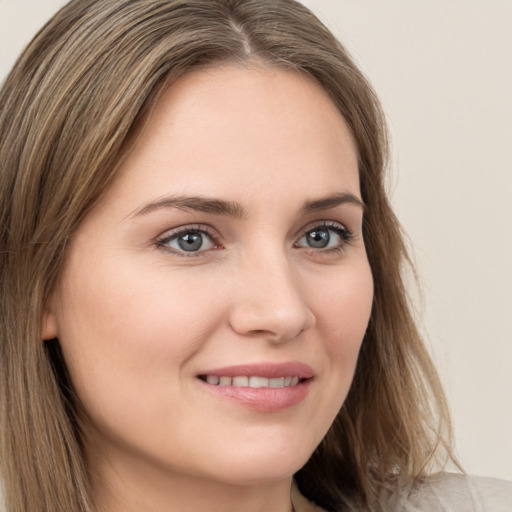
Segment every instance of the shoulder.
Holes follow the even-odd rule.
[[[512,482],[493,478],[479,477],[450,473],[440,473],[404,486],[390,485],[383,489],[379,499],[371,505],[368,510],[372,512],[512,512]],[[295,482],[292,488],[292,499],[295,512],[325,512],[301,495]],[[359,510],[356,506],[349,510]]]
[[[414,512],[512,512],[512,482],[497,479],[448,473],[440,473],[408,487],[394,496],[393,511]]]

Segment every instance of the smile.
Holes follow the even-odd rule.
[[[304,401],[315,379],[315,373],[309,365],[292,361],[283,363],[268,363],[264,362],[231,366],[213,369],[201,372],[197,376],[198,380],[206,390],[222,400],[227,400],[254,411],[266,413],[273,413],[283,411],[297,405]]]
[[[198,377],[211,385],[257,388],[282,388],[296,386],[301,380],[298,376],[275,377],[271,378],[260,376],[234,376],[236,377],[213,375],[209,375]]]

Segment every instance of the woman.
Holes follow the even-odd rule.
[[[343,48],[306,8],[290,0],[74,0],[53,17],[24,52],[5,83],[0,96],[2,335],[2,470],[7,511],[249,510],[306,511],[317,505],[325,510],[389,510],[417,506],[429,511],[451,500],[456,485],[462,511],[489,490],[464,479],[426,478],[451,456],[449,418],[439,381],[410,316],[401,274],[407,256],[398,224],[385,196],[386,132],[377,97]],[[495,483],[504,503],[507,486]],[[450,488],[446,496],[435,498],[444,487]]]

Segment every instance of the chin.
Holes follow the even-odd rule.
[[[304,450],[305,441],[300,445],[283,441],[280,445],[268,443],[254,443],[247,449],[237,450],[234,446],[230,447],[226,457],[221,461],[216,462],[215,475],[230,484],[247,486],[268,484],[290,478],[305,465],[314,450],[315,446]]]

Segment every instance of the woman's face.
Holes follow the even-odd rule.
[[[324,91],[310,79],[291,71],[258,67],[242,68],[228,65],[192,73],[175,82],[161,97],[102,201],[89,213],[71,242],[60,284],[45,318],[44,337],[58,336],[74,387],[84,409],[86,434],[95,441],[86,444],[87,459],[98,468],[110,467],[116,475],[157,472],[189,478],[242,484],[288,478],[303,465],[328,430],[348,392],[372,306],[373,284],[362,236],[362,211],[355,144],[345,122]]]

